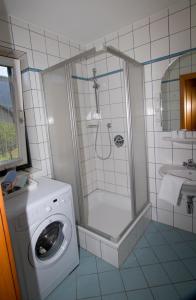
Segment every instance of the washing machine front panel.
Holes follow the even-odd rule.
[[[49,217],[42,222],[36,229],[32,237],[29,247],[28,255],[29,261],[33,267],[38,268],[45,268],[49,267],[59,259],[66,251],[69,245],[71,239],[72,233],[72,226],[71,222],[67,216],[60,214],[56,214]]]

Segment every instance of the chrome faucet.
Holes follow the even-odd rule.
[[[187,162],[183,162],[183,166],[184,166],[191,169],[196,169],[196,163],[192,160],[194,159],[188,159],[188,161]]]

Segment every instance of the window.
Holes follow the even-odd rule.
[[[21,79],[20,64],[20,60],[3,57],[0,57],[0,171],[10,167],[14,167],[26,164],[27,162],[26,138],[25,133],[25,128],[22,95]]]

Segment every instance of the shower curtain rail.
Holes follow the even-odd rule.
[[[40,72],[43,74],[49,71],[51,71],[55,70],[55,69],[65,65],[65,64],[76,63],[80,61],[85,58],[88,59],[96,55],[99,55],[105,53],[109,53],[120,58],[121,58],[127,62],[134,63],[132,64],[143,65],[117,49],[111,46],[103,46],[103,47],[96,49],[98,48],[94,47],[88,50],[82,52],[68,59],[66,59],[57,64],[46,69]]]

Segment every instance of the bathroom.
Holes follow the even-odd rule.
[[[79,247],[79,265],[54,286],[52,280],[50,293],[42,299],[94,300],[127,299],[184,299],[193,299],[196,287],[196,177],[196,129],[180,121],[179,110],[181,99],[179,81],[179,76],[194,74],[196,70],[196,0],[162,1],[96,1],[92,3],[86,0],[81,4],[68,0],[56,7],[54,2],[18,1],[9,0],[1,3],[0,32],[0,58],[12,58],[20,61],[22,87],[21,96],[25,118],[24,125],[28,142],[29,164],[26,168],[32,180],[36,182],[40,176],[71,184],[72,188],[77,240]],[[14,257],[16,249],[13,245]],[[189,184],[182,186],[188,180]],[[46,207],[50,211],[51,205]],[[35,270],[35,282],[37,274]]]

